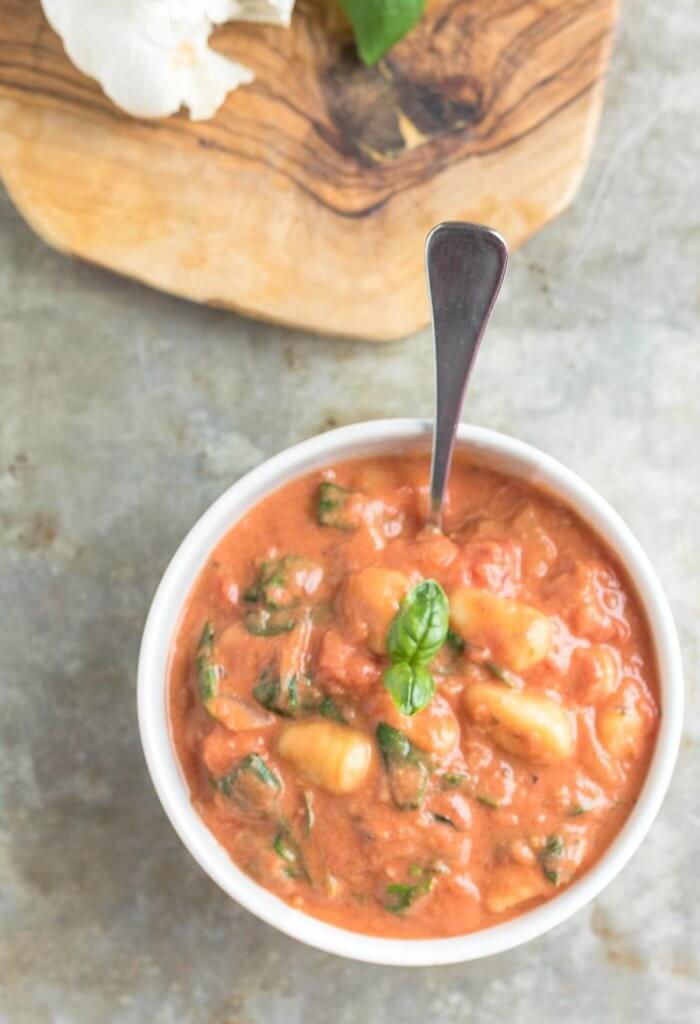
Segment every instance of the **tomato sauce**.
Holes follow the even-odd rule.
[[[451,474],[443,534],[426,527],[428,464],[426,458],[396,456],[349,461],[296,480],[262,501],[234,526],[215,549],[187,600],[170,661],[168,699],[173,740],[197,812],[240,868],[291,905],[336,925],[377,936],[436,937],[467,933],[501,922],[555,896],[599,859],[628,816],[643,784],[658,728],[658,683],[649,633],[638,599],[616,559],[574,512],[522,482],[458,461]],[[436,651],[422,632],[414,645],[415,594],[431,600]]]

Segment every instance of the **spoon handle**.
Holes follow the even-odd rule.
[[[426,271],[433,323],[436,391],[436,404],[431,463],[429,522],[441,528],[442,507],[452,456],[454,441],[466,388],[481,340],[503,280],[508,258],[507,243],[498,233],[487,227],[463,223],[441,223],[432,230],[426,240]]]

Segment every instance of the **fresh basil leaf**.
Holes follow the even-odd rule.
[[[425,0],[340,0],[340,5],[348,17],[352,25],[360,57],[366,65],[373,65],[419,21],[424,12]]]
[[[384,685],[391,695],[394,703],[402,715],[411,716],[425,708],[431,701],[435,693],[435,683],[431,674],[425,667],[418,665],[413,665],[406,661],[397,661],[385,670],[383,676]]]
[[[387,649],[392,662],[405,661],[415,665],[426,665],[437,653],[446,641],[449,621],[449,607],[446,595],[440,584],[433,580],[425,580],[413,588],[405,598],[389,629],[387,640]]]

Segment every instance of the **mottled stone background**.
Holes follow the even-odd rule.
[[[287,940],[228,901],[192,862],[160,810],[143,763],[135,722],[135,668],[142,622],[161,571],[194,518],[237,476],[286,445],[338,423],[431,411],[431,356],[428,332],[385,348],[321,340],[176,301],[53,253],[31,234],[4,196],[0,201],[0,1019],[3,1024],[171,1024],[337,1024],[406,1022],[554,1024],[699,1021],[700,852],[698,666],[700,474],[699,146],[698,125],[700,27],[696,0],[625,4],[602,128],[589,173],[573,208],[514,257],[464,416],[531,441],[574,467],[616,505],[645,544],[668,588],[683,642],[689,701],[681,759],[663,811],[639,854],[601,898],[553,933],[514,952],[480,963],[437,969],[384,969],[347,963]]]

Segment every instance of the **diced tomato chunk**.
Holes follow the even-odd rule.
[[[461,554],[455,562],[451,577],[452,586],[472,586],[488,590],[501,596],[514,597],[522,578],[522,549],[520,544],[507,540],[498,540],[477,538],[467,543],[463,548]]]
[[[629,625],[625,616],[626,597],[612,571],[594,562],[582,562],[553,578],[548,597],[569,624],[574,634],[599,643],[623,639],[629,635]]]
[[[330,628],[324,635],[321,644],[317,663],[319,674],[327,678],[332,685],[333,681],[343,687],[355,689],[366,689],[378,682],[381,672],[379,664],[369,655],[362,650],[344,640],[340,633]]]
[[[249,732],[243,733],[233,733],[223,726],[218,725],[205,736],[202,742],[202,757],[205,765],[212,777],[218,778],[228,773],[236,763],[248,754],[264,745],[262,738]]]

